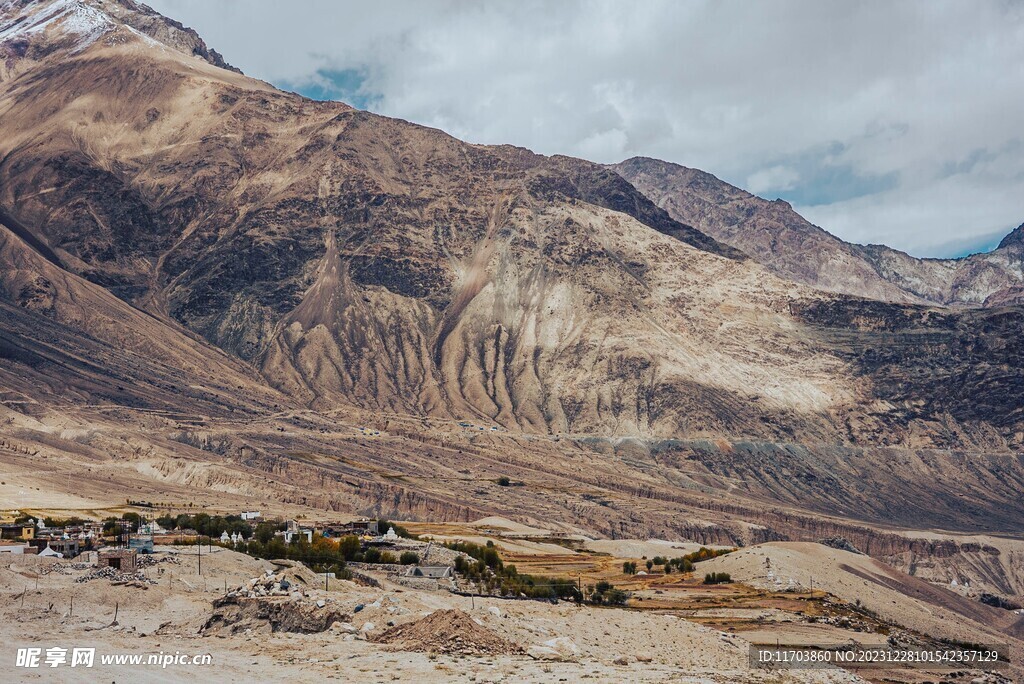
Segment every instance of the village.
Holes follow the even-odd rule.
[[[740,549],[655,540],[602,540],[534,527],[497,517],[466,523],[395,522],[355,516],[326,520],[264,515],[256,509],[210,515],[168,511],[156,515],[134,506],[131,510],[97,520],[61,519],[17,511],[1,526],[0,587],[5,597],[2,616],[56,642],[80,640],[111,652],[130,650],[208,653],[238,681],[270,674],[308,680],[341,675],[339,668],[366,681],[391,681],[397,677],[474,681],[577,681],[585,674],[600,680],[661,681],[683,672],[699,672],[706,682],[764,681],[764,673],[749,666],[750,644],[856,643],[879,646],[891,643],[922,644],[936,623],[923,622],[912,629],[816,585],[807,573],[824,571],[837,553],[841,562],[864,566],[870,559],[817,544],[766,545]],[[775,672],[773,681],[861,682],[857,675],[836,669],[827,673]]]
[[[394,526],[367,518],[358,518],[342,523],[310,523],[281,519],[265,520],[260,511],[242,511],[234,515],[212,517],[203,514],[149,519],[134,513],[102,521],[34,519],[26,514],[0,525],[0,557],[35,556],[114,570],[126,575],[134,574],[140,566],[140,558],[153,553],[157,547],[169,545],[195,548],[197,573],[201,574],[202,551],[216,546],[246,552],[249,542],[267,544],[267,555],[295,556],[313,567],[326,568],[320,573],[326,580],[350,578],[362,568],[393,566],[386,572],[397,580],[417,582],[436,589],[439,582],[453,589],[453,563],[460,555],[440,545],[409,538],[404,528],[400,537]],[[194,524],[201,529],[173,525],[168,519]],[[344,540],[348,554],[339,551],[339,540]]]

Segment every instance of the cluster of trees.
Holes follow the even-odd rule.
[[[133,512],[127,512],[122,515],[121,518],[109,517],[103,519],[103,535],[114,535],[122,531],[132,533],[137,532],[142,522],[142,516]]]
[[[649,573],[657,566],[666,574],[674,572],[692,572],[695,563],[730,553],[736,549],[712,549],[702,546],[700,549],[685,555],[671,559],[659,556],[647,560],[645,565]],[[632,575],[637,573],[637,563],[632,561],[623,562],[623,573]]]
[[[79,526],[84,525],[87,521],[78,517],[73,516],[68,518],[63,518],[45,517],[43,520],[45,526],[49,528],[62,528],[72,526]]]
[[[707,585],[725,583],[731,583],[732,581],[729,573],[721,572],[715,573],[706,573],[703,583]]]
[[[373,546],[363,549],[360,537],[353,535],[332,539],[314,533],[310,542],[305,535],[295,535],[289,545],[283,536],[274,535],[278,523],[260,523],[250,540],[233,545],[229,543],[223,544],[215,540],[211,542],[255,557],[267,559],[288,559],[301,562],[318,572],[334,572],[340,577],[351,576],[346,569],[346,562],[355,562],[375,564],[417,564],[421,558],[414,552],[406,551],[397,556],[393,553]]]
[[[248,539],[254,536],[254,529],[250,523],[242,520],[240,516],[235,515],[219,516],[211,516],[205,513],[200,513],[195,515],[182,514],[175,516],[167,514],[157,517],[156,522],[162,527],[169,530],[182,529],[192,529],[205,536],[218,537],[225,531],[230,535],[237,533]],[[283,524],[277,523],[259,523],[257,530],[261,527],[265,529],[263,542],[266,543],[275,532],[283,528]]]
[[[49,528],[61,528],[69,526],[75,526],[82,525],[89,521],[76,516],[67,518],[45,517],[43,519],[44,525]],[[34,516],[20,511],[14,522],[16,524],[25,524],[30,520],[35,520]]]
[[[631,596],[630,592],[615,588],[612,584],[606,581],[600,581],[595,585],[586,587],[589,600],[593,603],[599,605],[605,604],[610,605],[625,605]]]
[[[250,541],[239,542],[237,545],[223,544],[228,548],[259,558],[270,559],[288,559],[303,563],[318,573],[334,573],[341,578],[350,578],[351,574],[346,568],[345,552],[338,541],[313,534],[312,543],[303,535],[297,535],[290,544],[285,542],[284,537],[271,535],[270,539],[261,542],[258,528],[257,533]]]
[[[577,584],[570,579],[524,574],[520,574],[514,565],[505,565],[493,544],[490,540],[485,546],[467,542],[446,543],[447,547],[465,554],[470,557],[458,556],[454,563],[454,569],[458,574],[475,583],[482,593],[550,600],[563,599],[580,602],[584,599]]]

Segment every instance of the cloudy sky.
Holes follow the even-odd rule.
[[[783,197],[814,222],[849,241],[885,243],[919,256],[949,256],[989,249],[1024,219],[1024,4],[1015,0],[874,2],[658,0],[605,2],[596,0],[500,1],[420,0],[381,2],[325,0],[147,0],[155,9],[198,30],[210,45],[248,74],[311,97],[342,100],[362,108],[440,128],[471,142],[518,144],[546,154],[562,153],[610,163],[641,154],[700,168],[769,199]]]

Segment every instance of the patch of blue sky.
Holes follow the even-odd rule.
[[[367,75],[365,71],[360,69],[319,69],[313,76],[300,82],[282,82],[275,85],[290,90],[310,99],[324,101],[340,101],[362,110],[372,110],[380,100],[380,94],[371,91],[366,87]]]

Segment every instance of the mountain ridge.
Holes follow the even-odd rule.
[[[689,222],[710,235],[740,249],[783,277],[830,291],[896,302],[951,306],[1000,306],[1024,301],[1024,253],[1024,241],[1007,236],[995,251],[954,259],[920,259],[884,245],[861,245],[848,243],[807,221],[782,200],[768,201],[729,184],[704,171],[648,157],[635,157],[610,166],[680,221]]]

